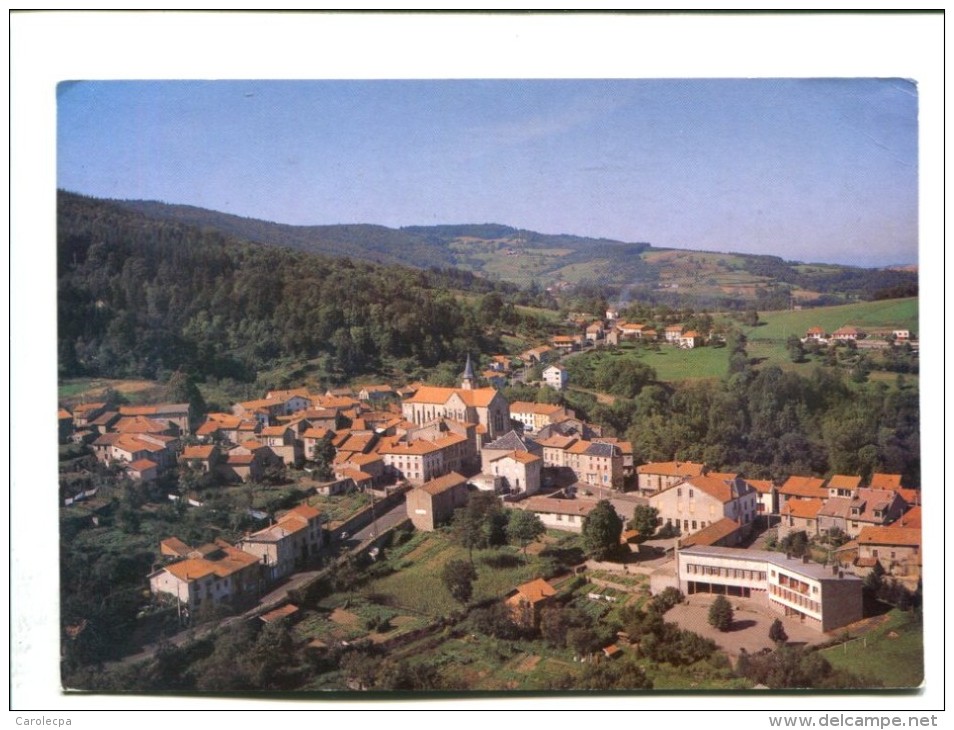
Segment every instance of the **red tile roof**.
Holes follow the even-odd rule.
[[[194,459],[205,460],[210,458],[216,447],[211,445],[206,446],[186,446],[181,457],[183,459]]]
[[[862,529],[857,540],[860,545],[885,545],[908,546],[921,546],[921,529],[919,528],[866,526]]]
[[[532,604],[538,603],[554,596],[557,592],[555,588],[542,578],[538,578],[534,580],[517,586],[515,590],[520,596]]]
[[[871,477],[869,487],[877,489],[887,489],[896,490],[901,488],[901,474],[896,474],[874,473]]]
[[[140,459],[134,461],[129,464],[130,469],[141,472],[148,469],[157,468],[158,464],[148,459]]]
[[[680,547],[715,545],[719,541],[739,530],[740,524],[729,518],[723,518],[690,535],[681,541]]]
[[[577,515],[586,516],[595,508],[597,502],[572,499],[563,499],[548,497],[533,496],[518,503],[518,508],[538,513],[551,514]]]
[[[831,477],[828,482],[828,489],[836,489],[849,490],[853,491],[860,487],[861,480],[861,476],[853,476],[837,474]]]
[[[780,511],[783,516],[790,516],[805,519],[813,519],[817,518],[818,512],[825,504],[823,500],[817,499],[797,499],[788,501]]]
[[[914,506],[906,512],[894,522],[889,525],[889,527],[896,528],[916,528],[920,529],[922,525],[922,510],[921,506]]]
[[[829,495],[824,487],[825,481],[821,479],[808,476],[791,476],[779,490],[779,495],[802,498],[811,498],[824,499]]]
[[[456,472],[450,472],[449,474],[436,478],[424,483],[418,488],[433,496],[444,492],[456,487],[460,487],[466,485],[468,479]]]
[[[638,474],[648,474],[668,476],[677,476],[690,477],[701,476],[705,468],[703,464],[688,462],[675,461],[673,462],[649,463],[638,466],[636,470]]]

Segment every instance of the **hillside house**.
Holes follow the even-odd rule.
[[[554,349],[564,353],[567,353],[579,350],[581,348],[583,338],[578,335],[558,335],[551,338],[550,343]]]
[[[831,335],[831,339],[837,342],[853,342],[864,337],[864,332],[853,326],[844,326],[834,331]]]
[[[532,496],[524,500],[513,504],[514,508],[521,509],[535,513],[547,528],[555,529],[579,533],[582,532],[583,519],[593,510],[597,503],[593,500],[564,499],[541,496]]]
[[[529,366],[533,366],[547,363],[559,357],[559,352],[547,346],[538,346],[521,353],[520,359]]]
[[[827,485],[829,497],[851,497],[861,485],[861,476],[856,476],[836,474],[829,479]]]
[[[683,349],[692,349],[702,344],[703,340],[702,336],[697,332],[693,330],[689,330],[678,337],[675,343],[677,346]]]
[[[837,497],[829,498],[819,513],[822,523],[819,528],[826,531],[836,527],[852,538],[856,538],[864,527],[870,526],[881,527],[895,521],[903,514],[907,507],[905,502],[897,492],[885,490],[873,490],[869,488],[859,488],[848,497]]]
[[[771,515],[778,514],[779,509],[778,502],[778,487],[770,480],[764,480],[746,479],[745,481],[756,490],[757,496],[757,515]]]
[[[271,581],[278,580],[305,566],[317,555],[324,543],[324,535],[322,527],[323,517],[320,511],[306,504],[302,504],[286,513],[274,524],[254,533],[247,534],[237,545],[241,550],[251,555],[261,564],[266,580]]]
[[[539,491],[542,480],[542,467],[543,461],[541,457],[524,450],[517,450],[488,457],[484,464],[484,472],[495,477],[495,488],[498,484],[503,493],[513,497],[532,495]]]
[[[670,344],[678,344],[683,334],[683,325],[670,325],[665,328],[664,333],[665,341]]]
[[[920,577],[923,557],[921,528],[915,527],[887,527],[865,526],[861,531],[857,539],[859,564],[879,561],[888,575],[908,579],[905,583],[915,581]]]
[[[560,405],[520,401],[516,401],[510,404],[510,418],[522,424],[525,433],[533,433],[556,422],[561,417],[570,415],[566,408]]]
[[[383,401],[396,395],[392,387],[388,385],[365,385],[359,389],[358,394],[359,400],[369,402]]]
[[[191,613],[206,603],[218,604],[240,598],[257,596],[261,582],[261,568],[257,557],[217,539],[215,543],[189,550],[182,559],[157,570],[148,576],[150,590],[155,595],[168,595],[174,597]],[[170,555],[164,547],[163,554]],[[175,541],[187,548],[181,541]],[[173,550],[172,555],[181,551]]]
[[[150,405],[119,405],[119,414],[124,417],[144,417],[164,424],[167,430],[170,426],[174,429],[168,435],[191,434],[190,413],[189,403],[165,403]]]
[[[724,518],[730,518],[739,524],[743,535],[748,535],[757,511],[757,492],[741,478],[725,480],[707,476],[696,476],[649,496],[649,504],[658,511],[659,524],[678,528],[685,535],[690,535]]]
[[[215,445],[191,445],[185,447],[179,458],[179,465],[187,465],[191,468],[204,473],[211,473],[215,472],[223,457],[219,447]]]
[[[455,510],[466,505],[468,498],[467,479],[459,473],[451,472],[449,474],[430,480],[409,491],[406,496],[406,504],[407,514],[416,528],[423,531],[432,531],[452,518]]]
[[[548,386],[556,390],[561,391],[565,389],[569,380],[569,374],[565,367],[558,364],[553,364],[543,370],[543,382]]]
[[[793,475],[789,477],[779,490],[779,503],[780,511],[790,500],[805,499],[814,499],[823,501],[829,497],[828,491],[825,486],[825,480],[808,476]]]
[[[642,464],[636,468],[637,480],[637,489],[642,496],[648,496],[678,484],[688,478],[702,476],[705,471],[705,465],[698,463],[677,461]]]
[[[505,597],[505,603],[510,610],[513,621],[519,625],[530,628],[538,626],[542,609],[552,604],[557,592],[555,588],[542,578],[538,578],[532,581],[519,585]]]
[[[491,388],[500,389],[506,387],[509,381],[508,375],[503,372],[490,369],[486,369],[481,373],[481,377]]]
[[[819,526],[820,512],[826,505],[826,501],[819,499],[793,499],[785,503],[780,510],[780,521],[778,525],[778,537],[782,539],[795,532],[804,531],[809,538],[819,535]]]

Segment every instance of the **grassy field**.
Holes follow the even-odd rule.
[[[845,646],[837,646],[822,651],[823,656],[835,667],[846,669],[860,676],[867,677],[881,681],[885,688],[914,688],[920,686],[924,678],[923,625],[910,614],[893,609],[884,624],[866,635],[866,642],[859,640],[853,641]]]
[[[61,381],[58,386],[58,400],[66,402],[79,402],[83,400],[90,400],[103,395],[108,388],[120,393],[128,400],[133,403],[140,402],[144,399],[155,395],[161,391],[163,386],[155,381],[141,380],[126,380],[95,378],[81,378]]]
[[[621,356],[633,358],[651,367],[656,371],[658,380],[668,382],[722,377],[726,374],[728,365],[728,351],[724,348],[701,347],[688,350],[662,344],[657,351],[646,347],[625,345],[619,349]]]
[[[804,336],[810,327],[819,326],[830,332],[847,325],[864,328],[907,328],[913,333],[918,333],[918,298],[908,298],[851,304],[793,311],[759,312],[760,320],[765,323],[743,330],[750,341],[769,340],[784,342],[790,335]]]
[[[414,611],[433,616],[447,615],[460,607],[439,578],[443,567],[451,559],[468,559],[468,551],[454,544],[442,532],[416,534],[411,543],[411,550],[402,550],[396,556],[393,552],[387,557],[399,571],[368,583],[361,589],[364,595],[376,594],[389,596],[394,605],[408,608]],[[515,586],[541,575],[540,559],[530,556],[530,564],[524,563],[523,556],[516,548],[505,547],[498,550],[474,550],[474,561],[479,575],[474,584],[474,600],[478,601],[493,597],[502,597]]]

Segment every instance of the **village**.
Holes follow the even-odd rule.
[[[448,528],[475,495],[490,495],[505,512],[534,514],[540,527],[530,535],[583,533],[589,516],[609,504],[618,519],[617,548],[566,569],[572,574],[588,570],[604,577],[594,599],[624,591],[637,575],[652,595],[678,593],[685,622],[696,626],[717,595],[731,598],[740,610],[784,621],[788,634],[816,644],[865,619],[863,586],[874,572],[910,599],[920,591],[921,545],[919,485],[903,484],[899,474],[810,476],[793,474],[779,484],[693,462],[634,463],[632,445],[579,418],[566,406],[526,401],[508,402],[498,389],[521,372],[519,365],[542,367],[539,388],[565,389],[569,383],[560,357],[607,340],[657,338],[654,330],[620,321],[609,311],[607,321],[586,325],[584,334],[559,336],[516,357],[492,355],[480,369],[468,355],[456,387],[372,384],[313,393],[306,387],[265,392],[260,399],[235,403],[229,412],[212,412],[192,423],[188,404],[118,405],[92,401],[59,410],[60,442],[88,446],[99,463],[119,470],[124,478],[147,486],[172,473],[197,489],[165,495],[184,509],[200,507],[210,487],[260,482],[292,470],[301,493],[316,496],[274,514],[248,509],[261,526],[232,543],[221,539],[195,547],[172,534],[155,546],[154,570],[141,578],[158,605],[174,605],[182,628],[217,609],[237,608],[259,621],[292,620],[298,611],[285,584],[299,585],[351,555],[374,560],[399,528],[425,533]],[[537,576],[499,596],[516,623],[538,628],[542,612],[560,593],[560,582]],[[370,495],[370,507],[332,518],[314,499],[330,500],[356,494]],[[98,524],[96,489],[67,496],[64,507],[85,509],[93,525]],[[664,342],[684,349],[701,345],[703,337],[675,325],[666,329]],[[601,648],[607,658],[621,653],[626,636]],[[891,340],[907,342],[908,332],[892,332]],[[724,649],[738,651],[740,638],[734,637]],[[806,341],[828,335],[813,327]],[[750,642],[753,652],[765,644],[764,637]],[[642,510],[641,531],[633,525]],[[71,637],[82,627],[67,627]]]

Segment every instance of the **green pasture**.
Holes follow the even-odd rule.
[[[728,365],[728,352],[727,348],[700,347],[692,349],[683,349],[670,345],[661,344],[657,350],[642,346],[622,347],[620,351],[627,357],[631,357],[651,367],[656,371],[658,380],[666,382],[716,378],[722,377],[726,374]]]
[[[822,654],[835,668],[842,668],[860,676],[880,680],[885,688],[917,688],[925,680],[923,624],[912,614],[893,609],[889,614],[886,622],[866,635],[845,645],[839,645],[823,650]]]
[[[774,340],[783,343],[792,334],[803,338],[811,327],[820,326],[830,333],[843,326],[851,325],[860,328],[907,328],[913,333],[918,333],[918,298],[906,298],[788,311],[759,311],[760,325],[743,330],[751,342],[762,340]]]

